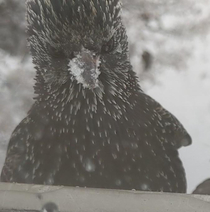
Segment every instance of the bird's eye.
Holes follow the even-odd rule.
[[[112,51],[113,51],[114,47],[114,38],[112,37],[108,42],[102,45],[101,52],[104,53],[108,53]]]
[[[65,53],[62,48],[58,48],[50,46],[49,44],[47,47],[49,53],[53,59],[60,60],[67,58],[66,57]]]
[[[73,59],[75,56],[76,54],[73,50],[70,55],[70,59]]]

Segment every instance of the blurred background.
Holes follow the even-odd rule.
[[[131,62],[139,78],[140,84],[144,91],[162,104],[168,110],[174,114],[183,124],[192,137],[193,141],[192,145],[180,150],[180,156],[184,164],[186,172],[188,184],[188,193],[191,193],[199,183],[210,177],[210,0],[122,0],[123,4],[123,20],[126,26],[129,39]],[[0,0],[0,171],[4,162],[7,145],[11,134],[18,123],[25,117],[33,102],[33,85],[35,72],[27,46],[25,30],[25,0]]]

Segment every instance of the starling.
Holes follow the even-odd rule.
[[[157,102],[143,92],[130,63],[126,31],[121,20],[121,3],[117,0],[27,0],[28,39],[33,60],[36,67],[35,102],[27,116],[16,128],[12,134],[8,147],[7,154],[1,176],[1,180],[5,182],[31,183],[38,184],[75,186],[100,188],[173,192],[186,192],[185,172],[178,154],[178,148],[189,145],[192,140],[180,122]]]
[[[193,194],[199,194],[210,195],[210,179],[208,179],[206,180],[197,186],[196,188],[193,192]]]

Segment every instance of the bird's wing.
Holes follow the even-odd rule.
[[[13,178],[15,170],[18,170],[18,166],[21,160],[21,154],[18,153],[18,148],[14,147],[10,147],[12,148],[8,149],[7,154],[4,165],[2,169],[1,176],[1,182],[13,182],[16,180],[14,179]]]
[[[187,146],[191,144],[192,142],[192,140],[190,136],[186,130],[180,122],[175,116],[165,109],[156,101],[149,96],[145,94],[146,101],[150,104],[154,105],[154,112],[158,113],[158,116],[159,114],[161,121],[162,126],[163,124],[163,131],[164,131],[166,135],[170,136],[169,138],[174,145],[177,149],[183,146]]]
[[[23,160],[23,158],[25,154],[24,153],[26,150],[26,145],[27,135],[28,137],[27,129],[25,126],[27,123],[27,118],[24,118],[21,123],[17,126],[13,132],[8,146],[7,153],[5,161],[1,174],[1,182],[14,182],[17,180],[13,178],[15,175],[18,176],[19,168],[19,166]]]
[[[44,143],[44,141],[49,132],[45,130],[48,122],[47,116],[44,114],[39,114],[38,107],[35,103],[29,112],[27,117],[23,119],[13,132],[10,140],[8,146],[5,162],[2,170],[1,177],[1,181],[8,182],[26,182],[30,183],[35,179],[32,179],[32,173],[29,177],[29,173],[33,172],[34,165],[35,157],[39,158],[40,154],[45,155],[37,148],[34,147],[40,143]],[[39,140],[41,142],[35,142]],[[35,164],[38,164],[37,160]]]
[[[17,168],[20,160],[20,155],[16,154],[14,154],[10,153],[7,157],[5,161],[5,163],[2,169],[0,181],[3,182],[13,182],[14,180],[12,178],[14,170]]]

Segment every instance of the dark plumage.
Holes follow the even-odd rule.
[[[186,187],[185,173],[177,151],[179,147],[188,145],[192,142],[190,137],[178,120],[158,103],[143,92],[139,86],[136,76],[132,69],[129,58],[126,32],[121,20],[120,14],[121,6],[118,0],[28,0],[27,5],[28,35],[33,61],[36,66],[37,71],[35,88],[36,100],[28,115],[15,129],[9,143],[6,159],[1,176],[2,181],[13,182],[94,187],[118,189],[131,189],[155,191],[186,192]]]

